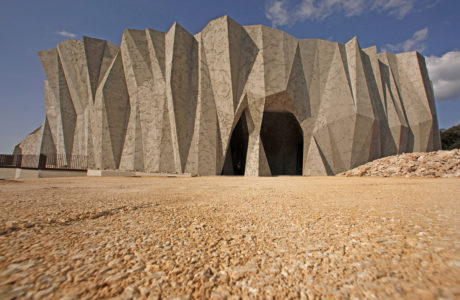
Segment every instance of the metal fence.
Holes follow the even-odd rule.
[[[21,155],[12,155],[0,154],[0,167],[8,167],[17,168],[21,167],[21,163],[22,157]]]
[[[12,155],[0,154],[0,167],[20,168],[31,169],[51,169],[74,170],[87,170],[88,167],[87,156],[77,155],[54,154],[28,155]]]

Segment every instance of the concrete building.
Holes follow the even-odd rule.
[[[46,117],[43,124],[15,148],[16,154],[73,155],[87,155],[90,169],[111,170],[133,170],[143,172],[190,173],[203,175],[242,174],[252,176],[291,174],[316,175],[333,175],[381,157],[404,152],[440,150],[440,140],[433,92],[423,56],[416,52],[394,54],[377,52],[376,47],[362,49],[355,37],[345,44],[316,39],[298,39],[282,31],[260,25],[242,26],[227,16],[212,21],[199,33],[194,36],[176,22],[167,33],[149,29],[124,31],[120,48],[107,41],[85,37],[82,41],[69,39],[58,44],[57,48],[38,52],[48,79],[45,83]]]

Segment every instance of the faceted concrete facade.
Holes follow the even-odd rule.
[[[361,49],[356,37],[345,44],[316,39],[298,39],[282,31],[261,25],[243,26],[226,16],[210,22],[199,34],[192,35],[176,22],[167,33],[151,30],[125,30],[120,47],[103,40],[84,37],[83,41],[69,40],[59,43],[57,48],[39,52],[48,79],[45,83],[46,117],[43,125],[17,146],[15,152],[25,154],[44,154],[87,155],[91,169],[111,169],[208,175],[225,174],[242,174],[253,176],[288,174],[330,175],[345,171],[377,158],[403,152],[440,150],[440,141],[433,92],[423,56],[416,52],[396,54],[377,52],[376,47]]]

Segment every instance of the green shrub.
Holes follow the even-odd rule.
[[[460,125],[458,125],[450,128],[446,130],[445,129],[441,129],[440,131],[442,147],[443,150],[450,150],[460,148]]]

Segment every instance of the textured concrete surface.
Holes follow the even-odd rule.
[[[0,179],[11,179],[15,178],[16,174],[16,168],[0,168]]]
[[[240,177],[147,178],[82,178],[35,179],[0,182],[0,299],[19,297],[82,299],[105,298],[114,296],[169,299],[173,297],[224,299],[276,297],[280,299],[354,298],[365,299],[458,299],[460,295],[460,179],[305,177],[244,178]]]
[[[60,177],[64,177],[87,176],[87,171],[67,170],[54,170],[50,169],[46,170],[37,170],[17,168],[0,168],[0,179],[7,179],[30,178],[47,178]]]
[[[355,37],[345,44],[316,39],[298,39],[282,31],[260,25],[242,26],[227,16],[210,21],[200,33],[193,35],[175,22],[168,32],[126,29],[120,47],[106,41],[84,37],[83,41],[69,40],[59,43],[57,48],[38,52],[49,80],[45,82],[46,118],[42,126],[26,138],[16,149],[17,154],[41,154],[87,155],[91,169],[214,175],[236,173],[254,176],[278,174],[331,175],[345,171],[378,158],[399,153],[433,151],[441,148],[433,92],[423,57],[418,52],[399,53],[377,53],[376,47],[362,49]],[[270,113],[289,113],[297,125],[293,126],[283,118],[276,120],[280,132],[299,127],[301,137],[281,141],[263,133]],[[235,130],[244,117],[247,130]],[[231,147],[232,140],[244,140],[238,147]],[[275,149],[280,142],[286,146],[282,149]]]

